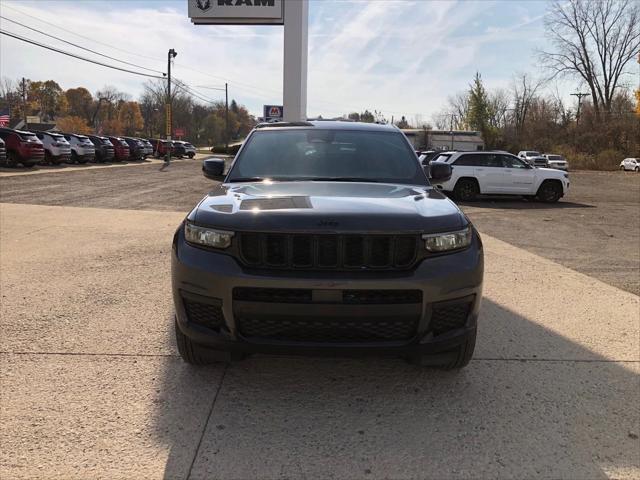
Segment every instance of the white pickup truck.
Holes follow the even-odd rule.
[[[507,152],[495,151],[476,151],[472,152],[443,152],[432,162],[445,162],[452,165],[453,176],[446,182],[434,182],[436,188],[452,193],[460,201],[472,201],[479,195],[520,195],[549,203],[556,202],[569,191],[569,173],[554,169],[533,167],[527,162]]]

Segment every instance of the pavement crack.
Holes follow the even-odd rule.
[[[179,359],[179,354],[156,354],[134,353],[108,353],[76,352],[56,352],[38,351],[34,352],[26,351],[0,351],[0,355],[40,355],[63,356],[83,356],[106,357],[143,357],[170,358],[174,357]]]
[[[640,363],[640,360],[628,360],[606,359],[572,359],[550,358],[527,358],[511,357],[474,357],[471,361],[493,361],[516,362],[552,362],[575,363]]]
[[[208,413],[207,418],[202,430],[198,443],[187,474],[186,480],[190,479],[194,465],[199,453],[203,439],[205,435],[207,428],[215,406],[217,399],[222,388],[223,383],[230,364],[226,363],[224,369],[221,376],[220,381],[212,402],[210,409]]]

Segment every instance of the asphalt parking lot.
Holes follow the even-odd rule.
[[[0,479],[136,478],[197,479],[220,478],[515,478],[640,479],[640,297],[640,174],[571,172],[571,193],[557,205],[543,205],[516,200],[486,200],[462,206],[483,234],[486,251],[485,291],[476,355],[469,366],[459,373],[417,368],[395,358],[347,359],[256,356],[230,366],[189,367],[179,359],[173,341],[169,268],[170,239],[179,221],[212,184],[199,174],[200,162],[182,160],[161,171],[159,163],[104,168],[90,167],[40,173],[0,172],[0,283],[1,290]]]

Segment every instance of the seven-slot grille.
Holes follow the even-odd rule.
[[[239,238],[241,259],[246,266],[279,269],[340,269],[344,270],[355,269],[408,269],[415,263],[419,238],[415,235],[355,235],[321,234],[314,235],[296,234],[240,233]]]

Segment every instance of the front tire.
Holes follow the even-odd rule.
[[[634,170],[636,173],[640,172],[640,167],[636,166]]]
[[[207,365],[215,363],[220,363],[227,364],[234,360],[240,360],[246,357],[241,353],[234,353],[223,351],[207,349],[198,345],[192,341],[187,336],[183,334],[178,325],[177,319],[174,324],[178,351],[182,359],[187,363],[193,365]]]
[[[411,363],[423,367],[434,367],[446,370],[458,370],[468,365],[472,359],[475,347],[477,332],[475,328],[473,331],[463,343],[454,349],[450,351],[434,354],[417,354],[406,359]]]
[[[191,152],[188,155],[189,159],[193,159],[195,155],[195,153]]]
[[[625,167],[622,165],[621,164],[620,169],[621,171],[625,171]]]
[[[459,180],[456,184],[453,191],[455,198],[461,201],[474,201],[480,193],[479,187],[476,181],[472,179],[465,178]]]
[[[546,180],[542,184],[539,188],[536,196],[539,201],[546,203],[555,203],[561,198],[562,194],[562,188],[558,182]]]

